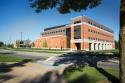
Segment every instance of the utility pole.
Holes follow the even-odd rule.
[[[22,40],[22,31],[21,33],[21,42]]]

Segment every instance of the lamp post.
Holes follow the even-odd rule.
[[[21,33],[21,42],[22,40],[22,31]]]

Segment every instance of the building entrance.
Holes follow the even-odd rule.
[[[93,50],[91,48],[92,43],[89,43],[89,51]]]
[[[77,50],[81,50],[81,44],[79,43],[75,43]]]

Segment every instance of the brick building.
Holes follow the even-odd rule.
[[[35,41],[35,47],[38,48],[46,47],[52,49],[57,48],[61,49],[62,48],[71,48],[73,50],[105,50],[114,49],[114,31],[109,28],[101,24],[96,22],[96,21],[89,18],[85,16],[80,16],[71,19],[71,23],[69,24],[62,25],[53,27],[47,28],[44,29],[44,32],[42,32],[40,37]]]

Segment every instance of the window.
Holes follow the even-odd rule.
[[[87,38],[90,40],[90,37]]]
[[[87,22],[90,24],[90,21]]]
[[[81,21],[75,21],[74,24],[81,23]]]
[[[90,29],[87,30],[90,32]]]
[[[78,25],[74,27],[74,39],[80,39],[81,37],[81,27],[82,26]]]
[[[90,31],[93,32],[93,30]]]
[[[97,35],[97,30],[96,33]]]
[[[91,40],[94,40],[94,38],[91,38]]]

